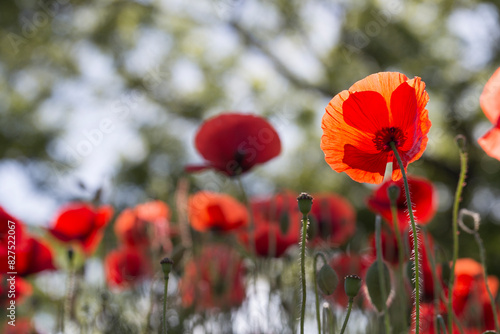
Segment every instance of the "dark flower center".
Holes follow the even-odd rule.
[[[394,142],[396,147],[399,147],[405,144],[406,138],[402,130],[398,128],[394,127],[385,127],[380,130],[376,132],[375,137],[373,141],[378,151],[391,151],[390,142]]]

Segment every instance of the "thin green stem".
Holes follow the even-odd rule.
[[[448,285],[448,302],[447,306],[448,318],[448,328],[449,332],[452,332],[453,314],[453,294],[452,294],[455,276],[455,269],[456,263],[458,256],[459,245],[458,232],[458,213],[461,196],[465,181],[467,166],[467,154],[460,149],[460,173],[454,200],[452,215],[452,224],[453,246],[452,264],[450,272],[450,277]]]
[[[415,286],[415,333],[418,334],[420,329],[420,269],[418,243],[418,234],[413,212],[408,182],[405,170],[400,156],[397,150],[394,142],[391,142],[390,145],[398,162],[403,178],[408,209],[413,237],[414,245],[414,264]]]
[[[164,287],[163,306],[163,334],[166,334],[167,332],[167,323],[166,319],[167,303],[167,295],[168,287],[169,275],[166,275],[164,280],[165,282]]]
[[[475,231],[474,235],[476,242],[478,245],[480,253],[480,260],[482,265],[483,271],[482,271],[484,283],[485,283],[487,291],[489,296],[490,302],[492,309],[493,317],[495,321],[495,328],[497,333],[500,333],[500,327],[497,315],[497,311],[495,301],[490,289],[487,277],[486,259],[484,246],[479,234],[478,231]]]
[[[379,280],[379,284],[382,296],[384,300],[383,307],[384,317],[384,321],[385,333],[388,334],[391,332],[389,315],[386,300],[387,302],[388,295],[386,290],[384,273],[383,256],[381,237],[381,219],[380,215],[376,215],[376,219],[375,223],[376,229],[376,253],[378,270]]]
[[[340,334],[344,334],[350,315],[353,303],[353,297],[350,297],[348,303],[348,307],[346,317],[343,324]]]
[[[250,205],[250,201],[243,184],[240,176],[237,177],[237,182],[244,200],[245,205],[246,205],[249,216],[249,224],[248,228],[249,236],[249,246],[253,264],[256,265],[255,244],[255,225],[254,221],[253,212]]]
[[[319,301],[319,296],[317,284],[317,261],[318,257],[322,257],[323,260],[326,265],[327,263],[326,258],[324,254],[322,253],[318,253],[314,255],[313,266],[313,275],[314,283],[315,299],[316,315],[317,321],[318,333],[321,333],[321,319]]]
[[[436,320],[436,321],[439,325],[439,332],[436,333],[443,334],[447,334],[447,331],[445,323],[443,317],[441,315],[437,315]]]
[[[307,236],[307,232],[308,218],[305,213],[302,218],[302,224],[301,247],[301,256],[300,260],[301,270],[301,274],[302,296],[302,302],[301,309],[300,326],[301,334],[304,334],[305,311],[306,305],[306,283],[305,260],[305,256]]]

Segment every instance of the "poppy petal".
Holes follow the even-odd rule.
[[[487,82],[480,97],[480,105],[484,113],[489,120],[492,124],[496,124],[500,116],[500,68],[498,68],[490,78]]]
[[[363,180],[363,182],[374,183],[382,183],[386,168],[388,153],[382,154],[372,154],[364,152],[353,145],[348,144],[344,146],[345,152],[343,162],[351,168],[343,171],[350,176],[354,180]]]
[[[497,125],[488,131],[483,137],[479,138],[478,142],[482,149],[491,157],[500,160],[500,127]]]
[[[349,98],[342,104],[344,121],[349,125],[362,131],[374,134],[381,129],[389,126],[389,112],[383,97],[379,93],[372,91],[364,91],[360,92],[350,93]]]
[[[349,91],[353,92],[360,91],[374,91],[380,93],[384,98],[388,107],[390,104],[391,96],[393,91],[402,83],[407,81],[408,79],[404,74],[396,72],[379,72],[371,75],[357,82],[350,87]]]

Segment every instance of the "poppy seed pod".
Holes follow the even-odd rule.
[[[387,189],[387,193],[391,203],[393,203],[397,202],[401,192],[401,189],[395,184],[391,184]]]
[[[164,278],[168,280],[168,276],[171,271],[173,265],[173,261],[170,259],[165,257],[165,258],[160,261],[161,267],[162,265],[162,270],[164,274]]]
[[[337,286],[339,281],[338,276],[334,269],[328,264],[323,265],[318,274],[317,283],[319,287],[323,294],[328,295],[333,294]]]
[[[354,298],[358,294],[362,284],[362,282],[361,278],[357,275],[349,275],[345,277],[344,284],[344,288],[346,293],[349,298]]]
[[[366,278],[366,285],[369,297],[371,304],[376,308],[378,312],[383,312],[384,308],[384,304],[388,304],[391,287],[390,272],[387,265],[383,261],[383,270],[384,280],[382,283],[385,287],[385,297],[381,291],[380,280],[379,261],[374,261],[367,271]]]
[[[303,215],[307,215],[311,210],[312,205],[313,201],[313,197],[308,194],[304,192],[302,192],[297,198],[299,209],[300,211]]]

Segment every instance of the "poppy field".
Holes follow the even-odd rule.
[[[500,8],[491,2],[443,3],[346,1],[331,4],[317,0],[286,4],[280,2],[204,0],[195,9],[180,1],[74,2],[57,0],[0,5],[6,20],[0,31],[5,50],[0,50],[0,111],[5,117],[0,129],[0,315],[0,334],[80,333],[85,334],[146,333],[294,333],[475,334],[500,333],[500,48]]]

